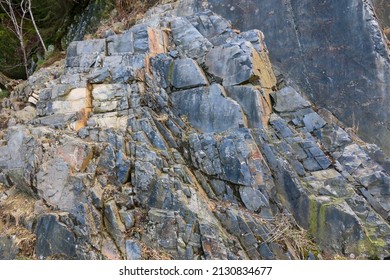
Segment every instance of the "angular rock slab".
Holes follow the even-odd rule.
[[[0,236],[0,260],[11,260],[16,258],[18,251],[17,244],[16,246],[15,241],[12,237],[6,236]]]
[[[263,36],[261,32],[257,30],[252,30],[238,36],[236,36],[229,40],[229,43],[217,46],[210,50],[206,57],[205,65],[208,72],[212,75],[221,80],[224,86],[231,86],[251,82],[249,83],[257,82],[267,94],[274,90],[276,83],[276,79],[268,56],[268,52],[263,40]]]
[[[173,40],[180,52],[189,57],[195,59],[199,59],[203,58],[206,54],[213,46],[187,19],[183,18],[175,18],[171,23],[172,32]]]
[[[214,13],[210,11],[206,11],[189,18],[189,20],[194,27],[206,38],[215,46],[221,45],[227,42],[228,39],[236,35],[231,28],[231,25],[229,21]]]
[[[264,94],[260,89],[253,86],[229,86],[231,87],[226,87],[226,91],[229,97],[230,97],[239,103],[243,110],[245,114],[250,128],[258,128],[267,127],[270,116],[272,109],[270,104]]]
[[[86,88],[74,88],[76,89],[72,89],[69,93],[58,98],[52,102],[52,110],[54,114],[61,114],[74,113],[78,112],[83,109],[86,108],[86,99],[87,95],[86,92]]]
[[[244,43],[240,44],[219,46],[212,49],[206,56],[206,66],[209,73],[221,79],[224,86],[228,86],[237,85],[248,81],[256,77],[259,77],[259,70],[254,68],[253,56],[256,51],[249,43]]]
[[[243,202],[247,209],[251,210],[252,211],[257,211],[262,207],[269,207],[269,203],[266,197],[258,190],[254,189],[250,187],[240,187],[240,195]]]
[[[194,60],[190,59],[179,59],[174,61],[172,77],[172,85],[177,89],[184,89],[197,87],[204,86],[208,85],[208,82],[202,70]]]
[[[274,99],[275,103],[274,108],[277,112],[293,112],[298,110],[299,109],[310,107],[310,106],[309,102],[302,97],[295,89],[289,86],[285,87],[274,94]]]
[[[76,257],[76,240],[75,236],[64,224],[60,223],[57,216],[53,214],[46,214],[39,217],[36,228],[35,233],[37,237],[36,244],[36,255],[40,258],[46,258],[52,256],[57,256],[63,257],[67,259],[71,259]]]
[[[93,67],[99,56],[106,53],[106,39],[95,39],[97,40],[81,41],[77,41],[70,43],[67,50],[66,67],[75,67],[88,68]]]
[[[153,53],[162,53],[166,51],[167,43],[167,35],[164,31],[155,29],[148,26],[144,24],[140,24],[133,27],[129,30],[123,34],[119,35],[114,35],[107,38],[108,48],[107,52],[109,56],[113,55],[132,54],[143,54],[148,52]]]
[[[126,240],[125,247],[126,245],[126,259],[129,260],[141,260],[141,249],[137,242],[136,242],[132,240]]]
[[[121,84],[104,84],[100,85],[94,85],[92,92],[93,102],[93,113],[105,113],[114,111],[118,111],[125,110],[129,108],[129,104],[128,97],[130,94],[131,90],[130,86]]]
[[[220,132],[232,128],[238,128],[244,125],[244,118],[240,106],[233,100],[225,96],[223,88],[218,85],[214,84],[209,87],[203,87],[175,92],[171,94],[173,109],[181,115],[187,116],[187,119],[192,126],[203,132]]]

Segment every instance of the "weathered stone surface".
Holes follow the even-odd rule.
[[[107,228],[108,233],[110,234],[116,245],[123,255],[125,252],[125,242],[124,237],[125,227],[121,221],[119,215],[118,210],[114,201],[110,200],[112,201],[110,201],[104,205],[104,217],[105,225]]]
[[[173,3],[163,8],[154,9],[170,16],[160,19],[152,12],[149,19],[131,29],[132,34],[114,35],[108,43],[112,51],[95,60],[94,68],[74,66],[61,70],[61,62],[30,77],[23,88],[0,108],[0,225],[7,228],[0,241],[10,258],[18,257],[41,258],[114,259],[168,258],[181,259],[306,259],[310,252],[318,251],[327,258],[338,256],[363,258],[382,258],[387,255],[390,242],[390,180],[385,168],[374,161],[387,162],[380,150],[361,141],[325,109],[318,110],[304,99],[302,92],[292,90],[278,73],[277,83],[269,61],[263,35],[258,29],[240,33],[232,29],[227,21],[209,11],[183,18],[176,18]],[[219,77],[207,71],[208,53],[220,49],[228,49],[224,55],[227,62],[235,62]],[[24,117],[23,98],[31,94],[39,98],[36,109],[39,117]],[[74,49],[70,48],[68,57],[80,59],[76,49],[84,44],[75,43]],[[274,97],[276,111],[272,112],[270,93],[278,90]],[[36,250],[27,250],[34,242],[34,232],[37,236]],[[251,77],[237,81],[249,68]],[[222,79],[235,82],[224,89]],[[246,62],[251,63],[246,70],[240,73]],[[9,233],[18,232],[13,242]],[[233,70],[233,77],[223,77]],[[170,41],[164,36],[171,31]]]
[[[248,127],[253,128],[260,128],[268,126],[269,117],[271,110],[270,105],[267,99],[262,92],[258,88],[251,86],[229,86],[231,87],[226,87],[226,91],[229,97],[230,97],[239,103],[242,109],[246,116],[248,123]]]
[[[260,191],[252,188],[250,187],[240,187],[240,195],[243,202],[246,207],[247,208],[252,211],[258,211],[260,207],[269,206],[268,201]]]
[[[107,38],[108,46],[108,54],[111,55],[121,54],[128,53],[134,53],[133,40],[133,33],[130,31],[128,31],[123,34],[119,35],[114,35]]]
[[[234,33],[231,28],[231,24],[225,19],[218,15],[211,12],[211,11],[208,11],[195,15],[189,18],[189,20],[194,27],[206,38],[215,46],[221,45],[227,42],[229,38],[233,37]]]
[[[114,35],[107,38],[108,46],[108,55],[134,54],[141,53],[151,52],[152,53],[161,53],[165,51],[167,38],[165,32],[161,30],[154,29],[145,24],[139,24],[134,26],[123,34],[119,35]]]
[[[1,236],[0,239],[0,260],[11,260],[16,258],[18,251],[18,250],[13,238],[8,236]]]
[[[291,112],[299,110],[297,109],[302,109],[310,106],[309,102],[302,97],[294,88],[290,87],[286,87],[275,93],[275,102],[274,109],[279,112]]]
[[[314,130],[318,130],[322,128],[322,127],[326,125],[326,123],[317,113],[313,112],[303,117],[303,121],[306,128],[309,132],[313,132]]]
[[[66,66],[69,67],[74,67],[89,68],[94,66],[99,59],[106,51],[106,41],[103,39],[95,39],[97,40],[81,41],[76,41],[69,44],[67,51]]]
[[[65,95],[58,99],[52,102],[52,112],[57,114],[61,114],[72,113],[77,112],[86,107],[86,89],[84,88],[75,88],[77,89],[73,89],[66,95]]]
[[[201,59],[212,48],[212,44],[204,37],[201,34],[187,19],[183,18],[175,18],[171,23],[172,33],[173,39],[179,51],[191,58],[196,59]]]
[[[129,211],[123,211],[123,210],[119,212],[121,219],[121,220],[125,226],[126,230],[128,230],[134,226],[135,221],[133,213]]]
[[[105,113],[115,111],[119,111],[129,109],[129,102],[128,98],[130,94],[131,90],[129,86],[121,84],[105,84],[103,85],[94,85],[92,92],[92,99],[93,97],[92,104],[94,113]]]
[[[8,181],[24,192],[31,193],[32,189],[31,182],[31,177],[33,173],[33,167],[35,164],[37,150],[37,144],[33,137],[29,136],[29,131],[21,127],[16,127],[10,130],[9,129],[5,144],[7,145],[0,146],[0,168],[7,177]]]
[[[175,92],[171,94],[172,101],[174,110],[176,110],[182,115],[186,116],[191,125],[204,132],[220,132],[232,128],[237,128],[243,125],[243,116],[240,107],[236,102],[229,98],[225,97],[224,90],[221,86],[214,84],[209,87],[204,87],[193,89]]]
[[[255,80],[260,75],[259,71],[254,64],[254,56],[258,55],[256,51],[250,43],[246,42],[244,43],[219,46],[212,49],[206,56],[206,63],[207,71],[221,80],[224,86],[238,85],[239,84],[250,81],[251,79]]]
[[[390,150],[389,131],[389,111],[386,106],[389,102],[390,61],[384,39],[372,9],[371,2],[358,0],[346,2],[335,0],[329,1],[326,5],[308,0],[302,1],[292,1],[278,0],[272,1],[260,0],[234,1],[206,0],[194,0],[186,2],[184,9],[199,11],[205,6],[217,13],[230,20],[235,27],[241,30],[259,28],[264,32],[269,49],[272,62],[297,83],[311,99],[315,103],[330,110],[342,121],[351,127],[355,125],[359,127],[359,134],[364,140],[378,144],[388,154]],[[379,14],[382,21],[386,10],[379,8]],[[383,7],[382,1],[374,1],[374,7]],[[324,41],[331,43],[324,45]],[[321,14],[321,20],[317,19]]]
[[[46,214],[39,217],[36,228],[35,233],[37,237],[35,250],[37,255],[40,259],[44,259],[51,256],[59,258],[71,259],[76,258],[76,239],[74,234],[63,224],[58,221],[58,216],[51,214]]]
[[[141,249],[139,245],[135,241],[131,240],[126,240],[126,259],[129,260],[141,260]]]
[[[197,87],[205,86],[209,83],[206,78],[201,69],[194,60],[190,59],[179,59],[174,61],[173,65],[172,80],[172,85],[177,89],[185,89]]]

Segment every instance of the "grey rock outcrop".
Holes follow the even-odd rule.
[[[19,244],[21,228],[30,235],[31,258],[102,259],[305,259],[319,253],[327,257],[355,255],[360,258],[382,258],[387,255],[390,242],[389,214],[390,210],[389,175],[387,170],[369,156],[380,148],[370,147],[340,125],[335,117],[323,110],[316,111],[297,89],[279,86],[273,72],[261,31],[255,30],[239,33],[224,19],[209,11],[186,17],[177,17],[170,15],[160,18],[150,12],[150,23],[146,20],[123,34],[96,41],[74,42],[70,45],[64,68],[60,65],[36,74],[26,82],[25,92],[33,90],[40,97],[36,107],[37,115],[28,121],[11,117],[0,135],[0,226],[8,230],[0,233],[0,258],[13,258],[24,255],[25,248]],[[96,55],[90,56],[93,48],[104,54],[100,61]],[[154,8],[167,14],[170,8]],[[25,206],[14,212],[14,204]],[[218,52],[228,64],[222,65]],[[59,73],[56,77],[45,75],[50,72]],[[9,239],[12,232],[18,232],[13,240]]]
[[[280,68],[285,75],[296,82],[308,98],[318,106],[328,109],[345,124],[358,130],[359,136],[366,141],[377,144],[389,155],[390,151],[389,113],[388,106],[390,102],[390,66],[389,51],[383,31],[385,29],[390,37],[388,16],[390,12],[388,2],[379,0],[369,1],[360,0],[346,1],[331,0],[324,3],[308,0],[302,1],[280,0],[271,1],[261,0],[230,1],[210,0],[182,0],[183,4],[179,6],[179,14],[189,14],[193,11],[199,12],[206,7],[230,20],[234,26],[242,31],[259,28],[264,32],[270,52],[272,63]]]

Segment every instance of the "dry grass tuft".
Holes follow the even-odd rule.
[[[142,259],[145,260],[173,260],[173,258],[170,254],[166,252],[161,250],[157,250],[149,247],[143,243],[141,243],[141,251]]]
[[[65,59],[66,55],[64,51],[55,51],[46,58],[43,62],[38,65],[37,70],[48,67],[52,65],[56,62],[60,61],[63,59]]]
[[[290,216],[281,213],[281,214],[276,215],[274,219],[270,221],[271,227],[271,231],[268,237],[265,241],[267,243],[277,243],[283,246],[286,246],[289,252],[297,259],[307,259],[308,253],[309,251],[313,252],[318,252],[318,248],[314,243],[309,237],[306,230],[305,230],[298,225],[296,223]]]
[[[17,193],[0,202],[0,235],[11,236],[15,237],[15,242],[18,248],[18,258],[25,259],[29,259],[34,258],[34,251],[36,238],[34,234],[25,228],[23,225],[30,223],[34,220],[34,207],[35,201],[33,198],[22,193]]]

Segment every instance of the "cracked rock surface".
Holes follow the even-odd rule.
[[[69,46],[66,61],[50,68],[40,70],[29,79],[19,96],[27,96],[31,91],[40,96],[33,115],[28,118],[10,112],[0,138],[0,260],[21,257],[47,259],[149,259],[158,258],[189,259],[304,259],[314,255],[318,258],[331,258],[338,256],[365,258],[382,258],[388,255],[390,243],[390,179],[387,167],[376,162],[382,152],[377,146],[367,144],[348,131],[326,110],[318,110],[290,85],[282,87],[274,74],[262,33],[258,30],[237,33],[225,19],[209,11],[186,17],[177,17],[171,3],[150,11],[145,21],[125,32],[103,39],[75,42]],[[6,114],[12,110],[4,108],[1,113]],[[27,111],[32,109],[28,106],[19,111]]]

